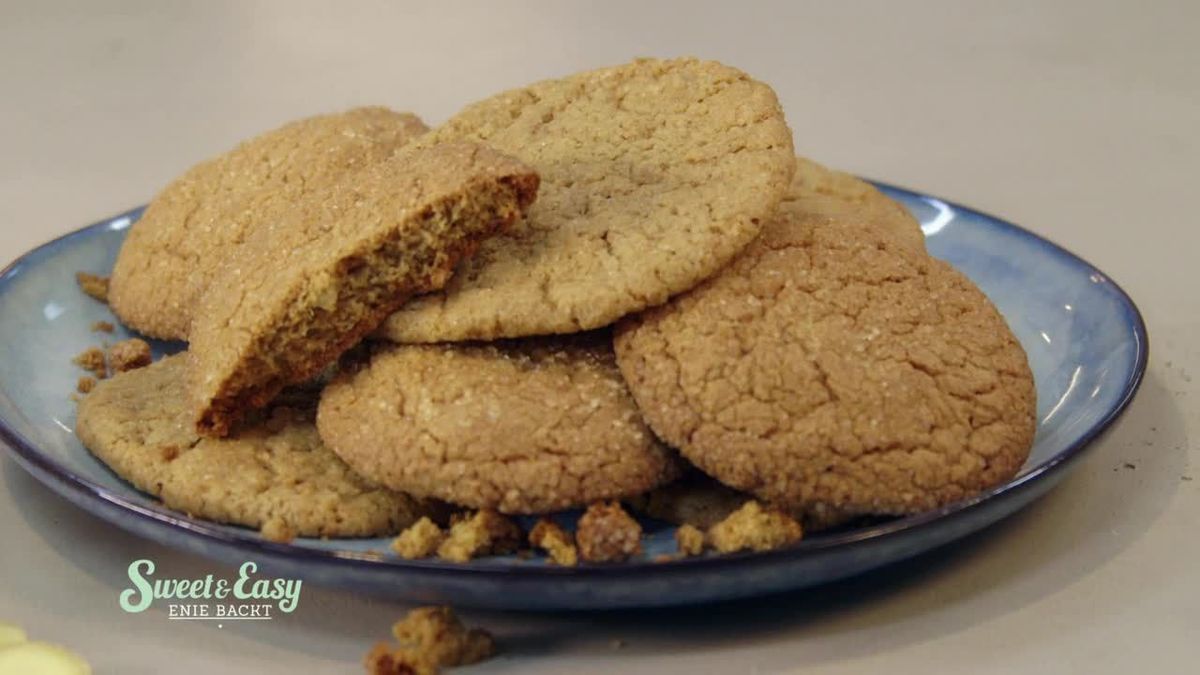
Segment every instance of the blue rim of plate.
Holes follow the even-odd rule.
[[[100,500],[158,526],[165,525],[225,547],[232,547],[242,551],[329,565],[393,570],[398,573],[410,570],[455,576],[472,575],[516,577],[595,577],[600,578],[717,569],[750,560],[762,562],[799,557],[834,548],[915,533],[949,518],[960,517],[995,497],[1018,492],[1062,470],[1123,415],[1142,383],[1149,356],[1149,339],[1142,313],[1122,287],[1092,264],[1054,242],[1006,220],[948,200],[941,200],[957,210],[1007,227],[1102,277],[1122,300],[1129,313],[1137,345],[1134,367],[1124,386],[1118,403],[1067,448],[1010,481],[967,499],[926,512],[799,542],[793,546],[764,552],[746,552],[716,556],[690,557],[661,562],[642,560],[614,565],[581,564],[575,567],[545,566],[481,567],[429,560],[382,558],[355,552],[318,550],[263,540],[247,529],[245,534],[228,532],[216,525],[167,510],[154,510],[138,505],[65,469],[45,457],[29,440],[0,420],[0,438],[10,447],[18,460],[44,479],[56,482],[61,490],[85,501]],[[0,293],[5,292],[8,278],[29,256],[122,218],[136,219],[144,209],[144,205],[55,238],[23,254],[0,271]],[[876,181],[870,181],[882,190],[916,199],[929,199],[931,195]]]

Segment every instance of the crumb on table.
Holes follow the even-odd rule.
[[[641,527],[629,514],[624,511],[617,501],[592,503],[578,521],[576,532],[576,541],[581,559],[590,562],[621,562],[641,552]]]
[[[570,533],[548,518],[541,518],[532,529],[529,534],[529,541],[531,545],[546,550],[553,562],[563,566],[575,566],[578,561],[578,552],[572,537]]]
[[[108,298],[109,278],[84,272],[76,272],[76,281],[83,292],[89,296],[103,303],[107,304]]]
[[[152,351],[148,343],[138,338],[133,338],[112,344],[108,350],[108,360],[113,372],[124,372],[149,365],[152,361]]]
[[[85,394],[90,392],[97,383],[96,379],[90,376],[81,376],[77,382],[76,390],[78,393]]]
[[[481,629],[467,629],[448,606],[415,608],[402,620],[393,625],[392,632],[398,644],[394,646],[382,642],[375,645],[363,661],[369,675],[435,675],[441,668],[475,664],[495,654],[495,642],[490,633]]]
[[[115,330],[115,326],[110,322],[101,320],[91,323],[90,330],[94,332],[100,332],[111,333]]]
[[[483,509],[468,517],[461,516],[453,520],[447,538],[438,546],[437,553],[439,558],[455,562],[466,562],[476,557],[493,554],[511,553],[517,549],[522,537],[520,529],[512,520],[490,509]]]
[[[436,553],[438,548],[447,536],[429,517],[423,516],[392,541],[391,548],[401,557],[409,560],[429,557]]]
[[[104,351],[97,347],[90,347],[72,358],[72,362],[80,367],[93,373],[97,379],[103,379],[107,377],[107,371]]]
[[[779,510],[764,507],[756,501],[748,501],[746,504],[723,520],[709,528],[707,535],[707,543],[721,553],[730,553],[743,550],[766,551],[782,547],[799,541],[803,535],[802,526],[791,516]]]
[[[698,556],[703,552],[705,544],[705,534],[698,528],[690,524],[685,524],[678,527],[675,533],[675,538],[678,552],[684,556]]]

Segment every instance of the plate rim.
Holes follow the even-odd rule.
[[[1022,475],[969,498],[925,512],[834,535],[802,540],[795,545],[764,552],[749,552],[681,558],[663,562],[640,560],[614,565],[584,563],[574,567],[550,565],[489,566],[381,557],[367,553],[321,550],[265,540],[246,527],[244,532],[228,532],[225,525],[187,517],[165,508],[147,508],[77,474],[51,459],[0,415],[0,438],[9,448],[17,464],[77,506],[97,500],[155,526],[168,528],[182,535],[201,538],[208,544],[300,562],[392,573],[415,572],[454,576],[489,576],[588,579],[664,573],[713,571],[747,562],[764,563],[802,557],[866,542],[879,542],[921,532],[946,519],[961,516],[1007,494],[1015,493],[1061,472],[1124,414],[1143,383],[1149,357],[1149,336],[1141,310],[1120,284],[1087,260],[1051,240],[1013,222],[941,197],[880,181],[866,179],[878,188],[917,200],[935,199],[954,209],[1008,229],[1101,276],[1128,312],[1136,342],[1133,366],[1117,402],[1064,449]],[[56,237],[15,258],[0,271],[0,296],[6,293],[23,263],[72,239],[109,226],[120,219],[136,220],[146,208],[142,205]],[[132,530],[104,508],[97,513],[113,525]]]

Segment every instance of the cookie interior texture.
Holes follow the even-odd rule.
[[[79,406],[75,430],[81,442],[113,471],[139,489],[162,500],[166,506],[200,518],[259,528],[271,535],[362,537],[395,533],[425,514],[442,514],[443,507],[377,486],[357,475],[320,440],[313,422],[317,392],[299,391],[271,409],[262,411],[233,437],[222,439],[203,438],[195,432],[185,392],[185,356],[180,354],[100,382]]]
[[[533,170],[516,160],[476,143],[454,142],[402,150],[394,156],[324,188],[314,187],[282,217],[259,227],[217,271],[218,280],[201,297],[190,335],[191,390],[200,432],[224,436],[246,410],[265,405],[283,386],[308,380],[376,327],[385,317],[413,295],[441,288],[460,260],[472,253],[486,238],[511,226],[535,199],[539,180]]]
[[[772,88],[715,61],[642,59],[626,65],[586,72],[502,93],[467,107],[419,142],[435,143],[453,139],[477,140],[520,157],[538,170],[543,182],[540,196],[529,217],[509,234],[486,242],[443,291],[408,303],[385,324],[382,335],[404,343],[473,340],[575,332],[607,325],[622,316],[660,303],[718,271],[753,239],[786,192],[795,167],[791,134]]]
[[[361,474],[394,488],[474,508],[494,508],[506,513],[544,513],[587,504],[593,501],[634,495],[674,479],[678,472],[677,456],[659,443],[646,427],[615,366],[607,335],[586,334],[557,339],[533,339],[483,344],[388,346],[376,353],[369,366],[336,380],[323,391],[317,425],[324,440]]]
[[[124,324],[144,334],[162,339],[186,339],[199,294],[213,279],[217,268],[254,230],[278,217],[297,201],[305,200],[312,188],[327,185],[390,157],[392,153],[428,129],[416,116],[379,107],[366,107],[294,121],[244,142],[228,152],[194,166],[160,192],[130,229],[116,261],[110,284],[109,302]]]
[[[1035,391],[1026,356],[997,310],[969,280],[945,263],[928,256],[870,218],[826,211],[807,199],[788,199],[757,241],[723,273],[665,305],[620,323],[614,341],[620,368],[652,429],[700,468],[725,484],[786,508],[856,514],[895,515],[918,512],[966,497],[1012,477],[1027,458],[1035,430]]]

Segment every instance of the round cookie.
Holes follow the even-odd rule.
[[[660,303],[715,273],[752,241],[784,195],[795,168],[791,135],[773,90],[740,71],[712,61],[647,59],[507,91],[466,108],[419,143],[464,139],[484,142],[533,166],[542,178],[539,198],[527,219],[503,237],[487,241],[444,290],[406,304],[383,325],[382,336],[403,343],[474,340],[574,332],[608,325],[620,317]]]
[[[814,161],[797,156],[797,169],[788,199],[800,202],[807,213],[819,213],[831,218],[848,218],[872,223],[894,233],[901,242],[911,245],[915,250],[925,252],[925,240],[919,221],[901,205],[885,195],[872,185],[850,174],[828,168]]]
[[[805,200],[789,199],[756,242],[720,275],[663,306],[622,322],[614,332],[618,364],[648,423],[657,434],[712,477],[783,508],[843,516],[912,514],[966,497],[1012,477],[1026,459],[1035,431],[1035,390],[1025,354],[998,311],[970,281],[947,264],[923,254],[889,230],[862,219],[808,212]]]
[[[390,157],[394,151],[428,129],[416,116],[379,107],[367,107],[295,121],[242,143],[230,151],[196,165],[160,192],[130,229],[117,258],[110,281],[109,303],[125,324],[146,335],[168,339],[186,339],[199,294],[208,285],[222,262],[256,227],[274,220],[270,215],[280,208],[287,209],[312,189],[336,182],[339,178]]]
[[[544,513],[637,494],[673,479],[678,473],[678,457],[660,444],[645,425],[616,368],[607,336],[589,334],[563,339],[540,339],[495,344],[394,346],[376,353],[367,368],[339,377],[323,391],[316,422],[322,438],[355,470],[389,487],[474,508],[493,508],[505,513]]]
[[[100,382],[79,404],[75,431],[83,444],[112,470],[139,489],[161,499],[166,506],[199,518],[261,528],[267,537],[288,539],[292,536],[364,537],[395,533],[425,515],[439,515],[439,506],[373,485],[356,474],[320,441],[312,420],[317,393],[298,392],[289,405],[277,405],[233,437],[217,440],[196,435],[185,393],[186,357],[182,353]]]

